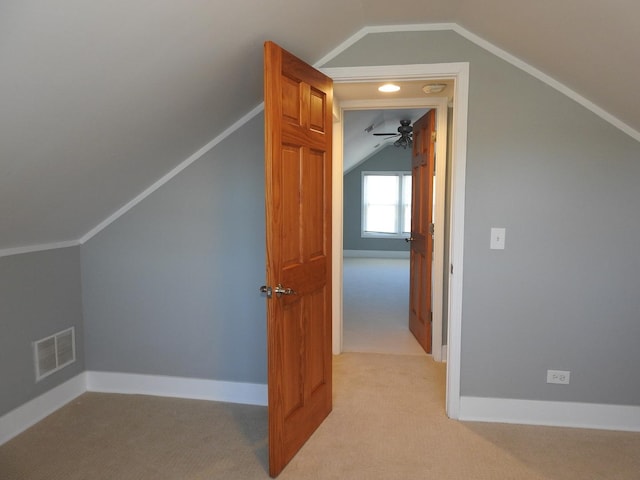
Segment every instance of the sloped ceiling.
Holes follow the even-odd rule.
[[[455,23],[519,58],[576,91],[635,130],[640,130],[640,96],[635,93],[640,77],[640,3],[628,1],[570,0],[563,1],[465,0],[352,0],[276,0],[271,2],[202,0],[113,0],[105,3],[81,0],[3,0],[0,9],[0,249],[77,240],[260,103],[262,98],[262,43],[271,39],[312,64],[365,26],[430,23]]]
[[[343,166],[345,174],[387,146],[393,143],[399,137],[398,130],[401,120],[408,120],[413,123],[429,110],[425,108],[391,108],[383,109],[363,107],[359,109],[353,107],[344,111],[343,126]],[[453,100],[454,87],[452,80],[440,80],[427,82],[423,80],[395,81],[400,90],[391,94],[378,92],[377,87],[381,84],[372,82],[354,83],[334,83],[334,97],[338,103],[344,105],[344,101],[364,100],[373,101],[411,99],[425,100],[429,97],[443,97],[449,100]],[[435,93],[425,93],[422,88],[428,84],[440,84],[445,88]],[[396,135],[390,136],[379,136],[389,132]]]

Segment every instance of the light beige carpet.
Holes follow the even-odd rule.
[[[407,480],[492,480],[501,479],[534,480],[636,480],[640,478],[640,434],[619,432],[459,422],[447,419],[444,413],[444,365],[434,363],[429,357],[347,353],[334,359],[334,410],[279,477],[284,480],[334,479]],[[115,480],[208,479],[266,479],[266,408],[154,397],[96,394],[85,394],[0,448],[0,480],[46,480],[105,479]]]
[[[349,352],[388,353],[406,355],[427,355],[410,332],[408,327],[409,305],[409,259],[373,258],[357,258],[345,257],[344,261],[343,282],[343,350]]]

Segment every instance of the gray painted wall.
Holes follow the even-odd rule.
[[[452,32],[371,33],[325,66],[344,66],[455,62],[470,62],[470,84],[465,219],[464,286],[462,329],[461,388],[462,395],[508,398],[640,405],[640,350],[637,345],[640,334],[640,260],[638,240],[640,236],[640,144],[570,99]],[[570,386],[546,385],[546,369],[571,370]],[[506,227],[506,250],[489,250],[489,233],[492,226]]]
[[[0,257],[0,416],[29,401],[84,371],[83,334],[80,269],[80,247],[73,247],[4,257]],[[36,383],[32,342],[51,335],[70,327],[75,327],[76,341],[76,362]]]
[[[87,370],[149,374],[248,382],[266,383],[266,319],[265,300],[257,292],[265,277],[264,232],[264,165],[263,118],[261,114],[116,221],[82,247],[82,260],[87,360]]]
[[[362,210],[361,206],[362,190],[362,171],[411,171],[411,151],[391,146],[385,148],[361,164],[344,175],[343,185],[344,197],[344,214],[343,249],[349,250],[409,251],[408,245],[403,239],[361,238],[361,220]]]
[[[461,390],[463,395],[638,405],[640,397],[638,374],[640,326],[640,258],[638,252],[640,197],[640,144],[563,95],[451,32],[409,32],[367,35],[332,62],[330,66],[470,61],[470,90],[467,164]],[[0,258],[1,303],[0,376],[3,382],[0,413],[9,410],[82,370],[82,345],[79,341],[79,363],[34,386],[30,341],[74,324],[81,335],[80,292],[83,302],[87,369],[256,382],[266,381],[265,304],[256,289],[264,280],[263,136],[248,137],[245,132],[262,131],[261,115],[81,247],[82,289],[79,283],[78,248],[74,248]],[[546,385],[545,372],[548,368],[572,370],[571,386]],[[490,226],[507,227],[506,250],[493,251],[488,248]],[[406,45],[425,45],[422,49],[405,49]]]

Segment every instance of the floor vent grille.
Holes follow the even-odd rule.
[[[36,381],[39,381],[66,366],[74,362],[76,358],[75,349],[75,329],[72,327],[40,340],[34,342],[34,355],[36,375]]]

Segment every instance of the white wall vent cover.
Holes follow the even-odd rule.
[[[36,382],[72,363],[76,360],[75,347],[75,328],[70,328],[34,342],[34,355],[36,375]]]

